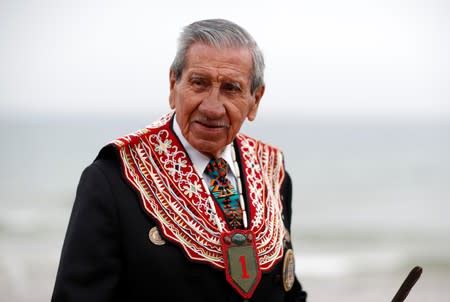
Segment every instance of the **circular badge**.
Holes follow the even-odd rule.
[[[149,232],[149,238],[152,243],[156,245],[160,246],[165,244],[165,240],[163,239],[162,239],[156,226],[152,228],[151,228]]]
[[[288,249],[290,250],[287,250],[284,257],[283,268],[282,276],[284,289],[287,291],[291,290],[292,287],[294,283],[295,277],[295,259],[294,254],[292,249]]]

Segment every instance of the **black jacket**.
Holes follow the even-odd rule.
[[[186,257],[181,248],[167,240],[163,246],[154,245],[149,239],[149,230],[157,224],[143,211],[138,195],[125,180],[122,176],[119,157],[115,148],[111,145],[104,148],[94,162],[82,173],[65,239],[52,299],[53,302],[90,301],[100,302],[107,301],[186,301],[209,302],[241,301],[245,300],[226,281],[224,271],[216,269],[206,264],[192,262]],[[281,275],[283,263],[282,260],[269,272],[263,273],[260,283],[249,301],[306,301],[306,295],[297,279],[289,292],[284,291]],[[287,173],[282,189],[284,207],[285,225],[290,229],[291,205],[291,180]],[[291,247],[288,241],[286,249]]]

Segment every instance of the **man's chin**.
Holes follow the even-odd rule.
[[[214,139],[208,140],[202,139],[202,140],[194,142],[190,142],[191,146],[203,154],[209,157],[216,157],[214,158],[220,157],[220,155],[223,151],[227,145],[226,140],[212,140]]]

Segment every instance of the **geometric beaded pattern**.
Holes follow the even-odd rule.
[[[233,229],[242,228],[242,210],[240,206],[240,201],[239,194],[227,176],[229,169],[227,162],[222,158],[214,159],[213,157],[208,164],[205,170],[206,174],[212,178],[209,184],[209,188],[211,193],[225,215],[227,222]]]

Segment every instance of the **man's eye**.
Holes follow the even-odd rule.
[[[198,79],[196,78],[191,80],[191,84],[196,87],[205,87],[207,84],[205,80],[201,79]]]
[[[222,87],[225,91],[232,92],[239,92],[241,89],[239,85],[240,84],[232,83],[225,83]]]

